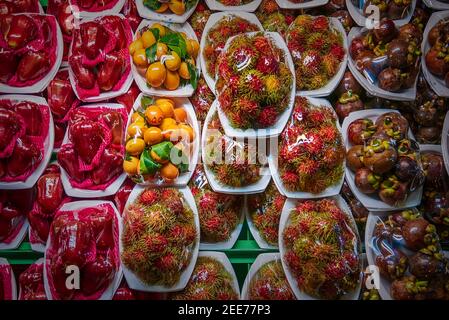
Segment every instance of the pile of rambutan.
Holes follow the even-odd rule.
[[[132,272],[144,283],[148,285],[160,285],[169,287],[175,285],[192,258],[193,250],[196,244],[197,235],[193,212],[179,190],[171,188],[154,189],[148,188],[141,192],[134,202],[127,206],[123,215],[123,230],[121,239],[123,248],[121,259],[125,266]]]
[[[239,300],[239,295],[235,290],[233,286],[233,277],[225,268],[220,261],[212,257],[202,256],[197,259],[195,268],[185,289],[179,292],[171,294],[170,298],[174,300]]]
[[[212,190],[208,182],[202,165],[197,165],[196,169],[189,183],[189,186],[195,199],[199,214],[201,237],[201,242],[213,243],[226,241],[230,239],[232,233],[238,225],[240,219],[243,201],[243,197],[241,196],[217,193]]]
[[[188,20],[198,39],[201,39],[204,29],[210,16],[213,12],[209,10],[207,6],[203,1],[199,1],[199,2],[194,12],[190,18]]]
[[[263,240],[264,240],[269,244],[273,246],[278,246],[278,233],[280,216],[286,199],[286,197],[280,194],[276,186],[272,180],[266,190],[262,193],[247,195],[247,201],[248,211],[254,226],[258,231]]]
[[[236,35],[247,32],[252,32],[260,30],[258,26],[241,17],[231,14],[224,16],[218,21],[215,24],[208,32],[206,36],[206,43],[202,53],[205,60],[207,73],[213,78],[215,79],[217,58],[222,52],[228,39]],[[243,4],[241,0],[225,1],[226,0],[221,0],[224,5],[239,5]],[[233,3],[232,2],[237,4],[227,4],[223,2]]]
[[[290,26],[286,34],[286,41],[295,65],[296,79],[296,84],[297,90],[315,90],[324,87],[337,73],[345,57],[346,52],[343,46],[343,35],[335,28],[331,24],[329,18],[322,16],[299,15],[296,19]]]
[[[285,37],[285,33],[287,32],[289,26],[294,20],[296,16],[295,12],[293,10],[281,9],[277,4],[276,0],[263,0],[257,10],[256,15],[262,24],[265,31],[274,32],[280,33],[282,37]]]
[[[201,76],[198,81],[196,89],[192,97],[188,98],[194,108],[198,121],[203,122],[205,121],[208,112],[211,106],[215,99],[215,96],[208,86],[204,78]]]
[[[344,165],[345,151],[341,134],[337,126],[337,118],[331,109],[324,106],[313,106],[307,98],[297,96],[295,102],[294,110],[291,117],[279,140],[278,153],[279,174],[285,189],[296,192],[307,192],[318,194],[341,181],[344,171]]]
[[[285,251],[283,258],[286,263],[300,290],[311,296],[322,299],[336,299],[356,289],[359,282],[362,263],[360,258],[361,250],[360,240],[357,234],[355,225],[350,219],[339,207],[335,199],[328,198],[318,200],[312,200],[298,201],[294,209],[290,210],[288,222],[282,232],[283,244]]]
[[[261,171],[263,167],[260,162],[260,158],[255,143],[251,143],[234,139],[225,135],[217,113],[215,112],[207,126],[208,133],[205,147],[203,151],[205,155],[205,164],[208,169],[212,171],[217,181],[223,185],[236,188],[250,185],[259,181],[262,178]]]
[[[286,62],[286,53],[278,48],[271,36],[262,32],[250,34],[242,34],[238,35],[228,42],[228,46],[219,57],[217,63],[217,77],[216,88],[221,109],[228,119],[232,127],[242,129],[250,129],[266,128],[274,125],[279,117],[289,105],[293,88],[293,75]]]
[[[248,300],[294,300],[296,299],[287,280],[280,260],[273,260],[266,263],[260,267],[250,281],[248,292]]]

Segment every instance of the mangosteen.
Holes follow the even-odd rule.
[[[397,279],[402,277],[407,269],[408,263],[408,259],[406,255],[401,251],[397,249],[392,248],[388,248],[388,252],[385,255],[383,254],[376,256],[375,264],[379,267],[379,270],[381,274],[391,280]]]
[[[354,22],[351,16],[347,10],[338,10],[331,14],[331,17],[334,17],[338,19],[341,23],[346,31],[348,33],[353,26],[354,24]]]
[[[439,39],[440,31],[440,25],[438,24],[431,28],[431,29],[428,34],[428,41],[430,45],[430,46],[434,46],[436,44],[438,37]]]
[[[415,25],[411,23],[407,23],[399,28],[399,32],[398,39],[401,39],[410,42],[412,41],[417,43],[421,43],[422,39],[422,33]]]
[[[346,117],[352,112],[362,110],[364,109],[364,105],[359,96],[351,91],[349,91],[340,96],[335,106],[335,110],[338,116],[341,121]]]
[[[423,126],[434,126],[438,120],[439,116],[438,111],[436,107],[432,101],[427,101],[424,103],[419,105],[416,109],[414,113],[414,118],[417,123]]]
[[[349,141],[352,145],[363,145],[375,132],[376,128],[372,120],[368,118],[363,119],[358,119],[354,121],[349,125],[347,134]]]
[[[364,146],[362,145],[357,145],[352,147],[347,151],[346,158],[346,162],[349,168],[354,172],[364,166],[361,160],[362,155],[363,157],[363,152]]]
[[[421,252],[416,252],[413,256],[409,258],[410,273],[419,278],[429,278],[435,276],[435,275],[444,273],[447,265],[447,261],[441,257],[435,257],[435,255],[431,255],[425,254]]]
[[[396,206],[400,204],[406,200],[407,196],[407,183],[401,182],[398,179],[395,175],[390,175],[381,183],[380,188],[378,195],[382,201],[391,206]]]
[[[391,138],[398,141],[403,139],[407,136],[409,125],[407,119],[398,112],[388,112],[378,117],[375,123],[377,127],[377,131],[383,131]]]
[[[409,249],[417,251],[435,243],[438,241],[436,233],[436,229],[434,225],[429,223],[424,218],[420,217],[415,219],[410,220],[403,226],[402,231],[403,236],[406,245]]]
[[[351,57],[355,60],[361,52],[365,50],[364,41],[362,36],[358,36],[352,40],[349,50]]]
[[[397,0],[393,0],[388,2],[388,6],[387,13],[388,17],[395,20],[404,18],[405,15],[407,15],[407,9],[408,9],[410,5],[410,1]]]
[[[324,7],[325,10],[329,12],[334,12],[338,10],[346,9],[345,0],[330,0]]]
[[[374,37],[375,37],[377,41],[381,41],[384,43],[390,42],[391,40],[395,38],[398,32],[394,23],[391,19],[384,18],[379,22],[379,26],[378,27],[374,29]]]
[[[427,144],[433,144],[438,142],[440,138],[441,133],[439,128],[435,126],[431,126],[433,127],[420,127],[416,135],[416,137],[420,143]]]
[[[397,152],[389,142],[385,140],[373,139],[368,142],[370,143],[364,148],[363,160],[362,160],[365,166],[376,174],[381,175],[386,173],[393,169],[395,165],[397,158]]]
[[[421,171],[421,170],[416,160],[413,159],[407,156],[400,156],[395,166],[395,174],[401,182],[411,182],[413,179],[417,178]]]
[[[399,279],[395,280],[391,283],[390,292],[391,295],[394,300],[415,300],[415,296],[414,292],[419,292],[416,290],[414,290],[415,286],[415,278],[411,276],[409,277],[404,277],[403,279]]]
[[[357,69],[361,72],[366,69],[370,69],[372,64],[373,58],[375,60],[376,56],[371,50],[362,50],[364,51],[360,51],[355,59],[355,65]]]
[[[386,53],[389,59],[390,65],[391,67],[396,68],[401,68],[406,66],[407,64],[408,49],[408,45],[407,41],[400,39],[393,39],[392,41],[387,44],[387,51]]]
[[[387,1],[385,0],[368,0],[364,3],[363,10],[363,15],[367,17],[373,14],[372,8],[371,10],[370,8],[371,6],[375,6],[379,9],[380,17],[381,18],[382,18],[386,17],[387,11]]]
[[[421,152],[421,159],[426,178],[426,187],[434,189],[435,188],[441,188],[445,186],[449,180],[449,178],[445,169],[444,160],[441,153],[431,151]]]
[[[449,64],[445,62],[443,58],[438,57],[439,53],[436,49],[432,48],[427,52],[427,53],[425,57],[425,62],[428,69],[431,73],[437,76],[442,77],[449,71]]]
[[[341,96],[345,93],[350,92],[359,96],[361,96],[364,92],[362,88],[351,72],[349,70],[344,73],[343,77],[335,91],[337,96]]]
[[[376,192],[379,188],[380,183],[381,181],[381,177],[375,174],[370,170],[366,168],[360,168],[356,171],[355,178],[355,184],[359,191],[366,194],[371,194]]]
[[[402,80],[401,73],[400,69],[388,67],[381,71],[378,76],[379,88],[391,92],[395,92],[400,90],[402,85]]]
[[[430,192],[426,192],[424,193],[422,202],[424,207],[424,215],[427,220],[434,224],[439,225],[444,225],[449,226],[449,194],[445,192],[437,191]]]

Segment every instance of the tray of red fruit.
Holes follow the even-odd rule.
[[[15,278],[14,273],[10,264],[6,259],[0,257],[0,301],[15,300],[17,299],[17,290]]]
[[[21,13],[19,12],[38,13],[43,14],[44,12],[39,0],[24,0],[20,1],[8,0],[1,0],[0,3],[0,11],[2,14]]]
[[[125,4],[126,0],[102,0],[98,1],[94,0],[69,0],[70,5],[76,9],[76,13],[82,18],[93,18],[98,17],[99,14],[116,14],[120,12],[122,8]]]
[[[19,282],[18,289],[19,289],[18,296],[18,300],[48,300],[45,292],[43,276],[44,258],[39,258],[24,271],[20,274],[19,278]]]

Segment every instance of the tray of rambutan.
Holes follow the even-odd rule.
[[[11,266],[7,260],[1,257],[0,258],[0,301],[11,300],[17,300],[17,290],[15,277]]]
[[[331,105],[327,100],[315,98],[297,96],[293,113],[291,118],[281,135],[278,146],[272,144],[270,155],[268,159],[271,173],[276,184],[281,193],[291,198],[316,198],[332,196],[339,193],[344,180],[345,158],[345,151],[340,127],[337,116]]]
[[[330,0],[276,0],[276,1],[279,6],[280,7],[284,9],[303,9],[312,8],[325,5]]]
[[[297,300],[287,280],[281,261],[281,255],[278,253],[265,253],[257,256],[248,272],[243,285],[241,296],[243,300]]]
[[[226,136],[244,138],[267,137],[274,137],[279,135],[287,122],[294,104],[295,90],[295,84],[294,65],[286,44],[278,33],[270,32],[250,32],[231,37],[227,42],[218,60],[216,70],[216,82],[215,87],[218,100],[218,111]]]
[[[236,275],[230,261],[224,253],[211,251],[201,251],[198,256],[195,267],[187,285],[183,290],[169,295],[169,299],[174,300],[240,300],[240,291]]]
[[[51,226],[45,252],[44,277],[44,286],[48,300],[110,300],[119,286],[123,275],[119,252],[119,245],[121,230],[121,216],[111,201],[88,200],[65,203],[57,212]],[[68,281],[71,275],[75,282],[77,274],[79,278],[79,286],[74,282]],[[72,283],[73,287],[66,284]]]
[[[290,285],[296,297],[301,300],[333,299],[352,300],[358,300],[361,284],[362,269],[361,250],[361,244],[354,219],[349,208],[340,195],[332,197],[314,200],[300,200],[288,199],[284,206],[281,217],[279,233],[279,246],[283,267]]]
[[[69,0],[70,5],[75,9],[75,13],[79,15],[82,18],[95,18],[101,14],[105,15],[112,14],[118,14],[122,9],[125,4],[126,0],[104,0],[100,1],[90,0]]]
[[[337,18],[321,16],[299,15],[290,26],[286,34],[286,42],[292,56],[295,65],[296,77],[296,86],[297,94],[317,97],[326,96],[332,93],[338,85],[344,74],[347,64],[347,57],[348,47],[346,33],[341,23]]]
[[[164,0],[136,0],[136,5],[140,16],[145,19],[149,19],[159,21],[163,21],[171,24],[176,23],[185,23],[194,12],[198,4],[199,0],[172,0],[168,1]]]
[[[273,180],[271,180],[266,190],[260,193],[249,195],[246,196],[245,203],[246,218],[248,225],[248,227],[259,247],[263,249],[274,249],[278,248],[278,234],[280,217],[286,198],[286,197],[279,192]]]
[[[209,18],[202,34],[200,46],[200,53],[202,73],[210,89],[215,93],[215,84],[216,68],[219,55],[223,52],[224,46],[229,38],[236,35],[247,32],[261,31],[263,28],[257,17],[253,14],[245,12],[218,12],[211,15]]]
[[[265,154],[260,154],[255,140],[249,141],[239,138],[232,138],[226,135],[224,131],[219,117],[217,113],[217,108],[218,100],[216,100],[211,107],[207,116],[202,133],[202,159],[206,175],[210,185],[215,192],[231,194],[246,194],[262,192],[267,186],[270,180],[270,175]],[[260,149],[266,150],[262,146]]]
[[[196,169],[189,183],[189,187],[195,199],[199,214],[201,237],[200,250],[222,250],[231,249],[238,238],[242,228],[244,219],[244,197],[239,195],[232,195],[214,192],[210,186],[204,170],[203,165],[199,164]]]
[[[211,10],[220,11],[235,11],[250,12],[254,12],[259,6],[262,0],[205,0],[206,3]]]
[[[274,32],[278,32],[285,40],[285,34],[288,29],[289,25],[293,22],[297,15],[294,10],[282,9],[279,7],[275,0],[262,0],[261,4],[256,11],[256,15],[261,23],[265,31]]]
[[[198,255],[200,239],[200,227],[198,213],[194,198],[189,188],[155,188],[136,186],[129,197],[123,215],[123,230],[120,245],[120,253],[125,277],[131,289],[149,292],[172,292],[184,289],[193,271]]]
[[[48,300],[45,292],[43,275],[44,263],[44,258],[40,258],[32,264],[24,271],[20,274],[19,279],[19,283],[18,287],[19,291],[18,296],[18,300]]]

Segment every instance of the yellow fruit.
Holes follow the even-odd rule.
[[[127,160],[126,157],[124,161],[123,162],[123,168],[124,172],[128,174],[133,175],[138,173],[139,162],[139,158],[135,157],[129,157]]]
[[[164,115],[164,118],[173,118],[174,116],[174,110],[172,104],[168,103],[159,103],[161,104],[157,104],[162,111]]]
[[[179,74],[181,78],[186,79],[186,80],[190,79],[190,74],[188,68],[188,66],[186,62],[182,62],[180,67],[178,71]]]
[[[190,142],[194,140],[195,134],[193,129],[190,125],[184,124],[180,124],[179,127],[180,134],[184,140],[184,138],[187,138]]]
[[[184,108],[176,108],[174,111],[174,117],[177,122],[182,122],[180,123],[186,122],[187,118],[187,113]]]
[[[155,10],[155,12],[160,13],[162,13],[166,11],[169,7],[167,3],[162,3],[161,7],[159,9]]]
[[[165,88],[172,91],[177,89],[179,87],[180,83],[180,77],[178,73],[176,72],[171,71],[167,71],[166,80],[165,78],[164,84]]]
[[[162,121],[162,122],[159,127],[160,127],[161,130],[164,131],[168,130],[171,126],[176,126],[177,124],[176,120],[172,118],[164,118]]]
[[[135,40],[129,45],[129,51],[130,55],[134,55],[134,54],[138,49],[142,49],[143,47],[143,43],[141,39],[142,38],[139,38]]]
[[[159,143],[163,141],[163,137],[161,129],[157,127],[150,127],[145,131],[144,138],[145,143],[149,145],[153,145]]]
[[[195,60],[192,58],[188,58],[184,61],[187,63],[189,63],[193,66],[197,65],[196,64]]]
[[[141,37],[144,48],[148,48],[152,46],[152,45],[156,43],[156,39],[151,31],[147,30],[142,35],[142,37]]]
[[[171,54],[166,56],[164,62],[167,69],[171,71],[175,71],[178,70],[181,64],[181,59],[177,53],[173,51]]]
[[[154,23],[151,27],[151,28],[155,28],[159,30],[159,36],[161,37],[165,36],[166,32],[166,27],[163,25],[159,23]]]
[[[144,119],[138,112],[134,112],[131,117],[131,122],[133,123],[138,122],[145,123]]]
[[[145,123],[139,122],[135,122],[130,124],[127,130],[128,135],[133,138],[136,137],[143,137],[146,130]]]
[[[135,51],[135,52],[133,55],[133,61],[136,66],[141,67],[145,67],[148,65],[148,61],[146,56],[145,49],[142,48]]]
[[[190,39],[186,42],[189,42],[192,48],[192,53],[189,53],[192,57],[196,59],[196,56],[197,58],[199,51],[200,47],[199,42],[193,39]]]
[[[141,154],[143,151],[145,147],[145,141],[141,138],[133,138],[126,143],[126,150],[129,154],[133,156],[137,156]]]
[[[162,56],[167,54],[168,52],[168,48],[166,44],[162,43],[158,43],[157,46],[156,55],[158,60],[160,60]]]
[[[165,66],[160,62],[155,62],[149,66],[146,73],[146,77],[147,83],[156,88],[161,86],[164,82],[166,78],[167,72]]]
[[[164,160],[159,157],[152,149],[150,152],[150,157],[151,155],[152,159],[159,163],[163,164],[168,162],[168,160]]]
[[[190,41],[190,39],[185,39],[186,46],[186,50],[188,54],[189,55],[193,57],[193,49],[192,45]]]
[[[179,15],[181,15],[185,13],[185,9],[186,10],[184,1],[180,0],[170,0],[169,4],[168,5],[171,11],[176,14]]]
[[[163,104],[167,104],[167,103],[171,104],[174,109],[175,107],[175,102],[173,100],[166,98],[158,98],[157,100],[156,98],[155,104],[159,106]]]
[[[162,111],[159,107],[155,105],[150,105],[152,106],[147,107],[145,111],[145,116],[148,123],[154,126],[157,126],[161,124],[164,118],[163,112]]]
[[[162,132],[165,140],[178,141],[180,137],[179,133],[179,129],[178,125],[174,124],[176,125],[170,124],[172,125],[168,125]]]
[[[165,179],[163,180],[170,181],[175,179],[179,176],[179,172],[178,168],[171,163],[169,162],[162,167],[160,171],[161,176]]]

